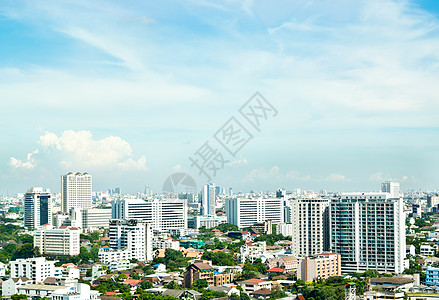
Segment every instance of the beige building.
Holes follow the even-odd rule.
[[[311,257],[306,257],[299,260],[299,264],[297,273],[297,277],[302,280],[307,281],[311,281],[315,278],[319,278],[326,279],[331,276],[337,276],[341,275],[341,257],[339,254],[329,253],[322,253],[318,255]]]

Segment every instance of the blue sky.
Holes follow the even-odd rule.
[[[238,109],[258,90],[277,110],[278,114],[261,125],[261,131],[252,131],[254,138],[240,150],[235,157],[224,155],[228,161],[212,180],[220,185],[240,190],[273,190],[280,187],[338,191],[378,189],[380,181],[389,179],[400,180],[403,189],[434,189],[438,187],[439,152],[438,125],[439,65],[438,4],[434,1],[233,1],[87,1],[2,1],[0,11],[0,122],[2,146],[0,150],[0,194],[22,192],[32,186],[43,186],[59,192],[60,175],[73,171],[90,172],[94,177],[94,190],[119,186],[126,192],[141,192],[146,185],[159,192],[166,177],[175,172],[185,172],[193,176],[200,186],[206,181],[191,164],[189,158],[207,141],[214,141],[213,135],[232,116],[239,117]]]

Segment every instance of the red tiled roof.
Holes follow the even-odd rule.
[[[296,297],[300,300],[305,300],[304,296],[301,294],[300,294]]]
[[[256,295],[271,295],[272,291],[268,289],[264,288],[257,290],[251,293],[251,294]]]
[[[141,280],[129,279],[127,279],[122,282],[124,283],[132,285],[130,286],[135,286],[141,282]]]
[[[320,254],[318,255],[337,255],[334,253],[329,252],[325,252]]]
[[[119,294],[116,292],[106,292],[107,297],[108,296],[115,295]]]
[[[253,279],[249,279],[242,282],[247,283],[260,283],[269,282],[267,281],[255,278],[251,278]]]
[[[266,271],[269,272],[282,272],[286,271],[282,269],[277,267],[274,267]]]
[[[108,237],[101,237],[100,240],[103,241],[108,241],[111,239]]]

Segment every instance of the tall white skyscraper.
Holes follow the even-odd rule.
[[[91,208],[92,202],[92,176],[87,173],[71,173],[61,176],[61,184],[62,182],[61,190],[62,212],[67,214],[71,207],[88,209]]]
[[[52,224],[52,203],[51,194],[49,190],[43,191],[43,188],[39,187],[31,187],[25,195],[24,204],[24,227],[31,229],[37,229],[46,224]]]
[[[226,209],[227,222],[236,225],[241,228],[252,226],[256,223],[270,221],[274,224],[284,223],[284,203],[283,199],[277,198],[228,198],[225,205]]]
[[[329,249],[329,221],[328,217],[329,209],[329,200],[320,198],[308,199],[296,199],[291,201],[291,210],[292,234],[292,255],[300,257],[317,255]]]
[[[187,229],[187,199],[155,199],[151,201],[147,201],[140,199],[118,199],[112,201],[112,219],[134,219],[141,220],[150,224],[153,229],[161,230],[166,229]]]
[[[361,272],[372,269],[382,272],[402,273],[407,266],[406,252],[405,216],[403,199],[400,193],[398,183],[389,182],[382,185],[383,192],[359,193],[343,193],[339,199],[330,201],[330,243],[331,251],[341,255],[341,272]]]
[[[216,188],[214,184],[210,183],[203,186],[201,212],[203,216],[215,216],[216,214]]]

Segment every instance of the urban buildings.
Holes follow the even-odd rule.
[[[426,271],[426,275],[425,284],[428,286],[438,286],[439,284],[439,268],[429,266]]]
[[[292,200],[291,205],[292,237],[292,255],[302,257],[315,255],[323,252],[329,249],[329,222],[328,217],[329,203],[329,199],[311,198],[305,198]]]
[[[341,257],[339,254],[329,253],[322,253],[312,257],[307,257],[299,259],[299,263],[297,271],[297,278],[301,279],[305,281],[313,281],[314,278],[320,278],[324,280],[331,276],[341,276]]]
[[[128,220],[111,220],[109,226],[109,235],[110,239],[109,246],[115,250],[127,250],[131,252],[131,258],[137,259],[140,261],[148,261],[152,260],[152,232],[150,224],[134,219]],[[129,257],[124,257],[125,259]]]
[[[55,261],[48,261],[43,257],[35,257],[37,258],[19,259],[10,262],[10,266],[11,278],[25,277],[32,281],[35,285],[37,283],[41,283],[48,277],[53,277],[55,269]]]
[[[293,224],[285,223],[281,223],[276,226],[276,234],[280,234],[286,237],[292,237],[293,233]]]
[[[72,256],[80,254],[80,230],[75,227],[62,226],[59,228],[53,228],[52,225],[43,225],[42,229],[35,231],[34,238],[34,246],[40,249],[41,253],[55,255],[61,255]]]
[[[51,194],[49,190],[44,190],[40,187],[32,187],[25,193],[24,198],[24,227],[32,230],[40,227],[45,224],[52,224],[52,203]]]
[[[197,229],[201,227],[205,227],[207,229],[215,227],[221,224],[227,223],[227,217],[225,216],[195,216],[193,217],[188,219],[188,228],[190,228]]]
[[[215,216],[216,214],[216,196],[217,194],[215,185],[212,183],[210,183],[203,186],[202,195],[201,199],[202,197],[201,214],[204,216]]]
[[[240,250],[240,254],[238,255],[238,259],[240,263],[244,263],[248,260],[253,263],[256,259],[260,258],[266,251],[266,243],[265,241],[262,241],[258,242],[248,242],[241,246]]]
[[[71,208],[82,208],[87,209],[91,208],[92,202],[92,176],[87,173],[71,173],[61,176],[61,196],[62,212],[67,214]]]
[[[79,227],[85,232],[89,232],[103,228],[108,228],[109,222],[112,217],[112,212],[111,208],[98,209],[98,208],[83,209],[77,208],[71,208],[69,212],[69,221],[71,226]]]
[[[143,221],[150,224],[153,230],[182,229],[187,229],[187,199],[167,199],[163,200],[159,199],[155,199],[150,201],[146,201],[141,199],[119,199],[112,202],[112,219],[135,219]]]
[[[406,267],[407,261],[405,260],[406,254],[405,220],[404,206],[398,184],[387,182],[381,188],[385,191],[366,193],[343,193],[340,198],[332,201],[330,205],[330,250],[341,255],[341,272],[361,272],[372,269],[382,272],[402,273]]]
[[[227,222],[236,225],[241,228],[246,227],[250,227],[257,223],[261,222],[270,221],[274,224],[284,223],[284,218],[283,199],[279,198],[264,198],[260,197],[258,198],[230,198],[226,199],[226,208]]]
[[[58,289],[52,293],[52,300],[75,300],[79,299],[84,300],[96,300],[100,299],[98,291],[91,290],[89,285],[82,283],[74,283],[72,286],[66,287],[63,289]]]

